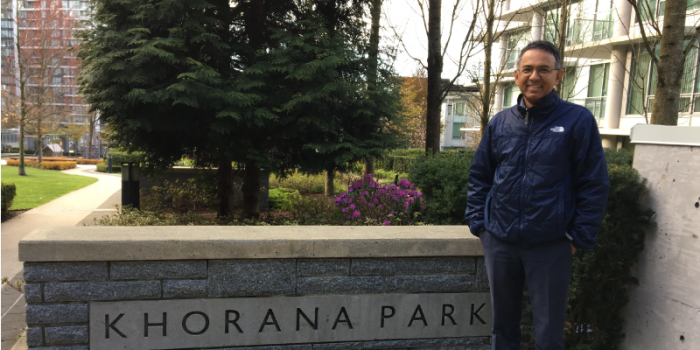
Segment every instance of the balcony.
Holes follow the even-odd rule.
[[[593,19],[579,18],[573,19],[571,24],[568,29],[569,35],[567,38],[567,46],[577,45],[604,40],[612,37],[613,27],[614,23],[611,12],[595,14]]]
[[[606,97],[605,96],[601,97],[593,97],[574,99],[567,100],[572,103],[580,105],[586,107],[594,116],[598,124],[601,125],[604,119],[605,115],[606,101]]]

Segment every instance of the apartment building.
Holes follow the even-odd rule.
[[[24,56],[38,56],[48,51],[50,56],[59,51],[58,47],[77,43],[71,33],[77,28],[63,28],[68,23],[78,23],[90,17],[89,1],[77,0],[26,0],[22,1],[2,1],[2,100],[3,108],[18,108],[18,104],[10,100],[19,96],[18,74],[16,67],[19,59],[28,58]],[[71,51],[60,57],[50,57],[49,62],[41,62],[37,59],[27,59],[27,94],[39,93],[52,96],[48,104],[61,111],[62,124],[87,124],[86,115],[89,106],[83,103],[77,92],[76,78],[79,70],[79,63],[75,57],[76,51]],[[39,81],[38,75],[31,72],[40,68],[50,72],[49,82]],[[20,58],[15,55],[16,48],[15,41],[19,36],[26,39]],[[51,34],[49,41],[36,32],[47,31]],[[44,45],[47,49],[42,50],[38,45]],[[47,80],[42,75],[41,80]]]
[[[440,150],[453,149],[475,149],[478,145],[480,138],[480,131],[478,104],[477,98],[478,94],[478,87],[470,86],[453,85],[450,89],[441,106],[441,123]]]
[[[662,27],[665,0],[639,0],[640,5],[644,1],[645,15],[637,16],[628,0],[582,0],[571,4],[566,32],[566,46],[564,64],[564,80],[560,97],[589,109],[597,119],[605,147],[622,147],[629,139],[630,130],[634,125],[648,123],[653,105],[657,73],[649,55],[643,46],[640,24],[644,26],[646,35],[652,38],[659,37],[651,26],[655,23]],[[500,22],[499,41],[493,60],[497,66],[491,69],[495,72],[492,79],[498,87],[494,101],[494,113],[515,104],[520,91],[514,83],[513,73],[520,50],[532,40],[547,40],[555,42],[559,39],[559,3],[551,1],[516,0],[505,0],[497,18]],[[697,42],[687,57],[683,74],[678,125],[700,126],[700,86],[698,67],[698,51]],[[700,23],[700,0],[688,0],[686,31],[689,39]]]

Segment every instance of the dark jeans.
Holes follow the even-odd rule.
[[[520,323],[522,310],[523,287],[526,282],[533,310],[533,320],[536,338],[536,350],[564,350],[563,332],[565,319],[568,287],[571,275],[572,257],[570,242],[565,239],[530,248],[523,248],[503,242],[491,236],[487,231],[481,235],[492,301],[494,322],[492,334],[492,350],[518,350],[521,339]]]

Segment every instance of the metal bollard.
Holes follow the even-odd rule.
[[[122,207],[129,205],[136,209],[140,209],[139,182],[139,167],[138,163],[129,162],[127,163],[122,163]]]
[[[112,159],[111,155],[112,154],[108,155],[107,166],[107,174],[112,173],[113,169],[112,168]]]

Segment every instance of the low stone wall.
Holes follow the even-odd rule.
[[[262,313],[250,330],[240,321],[241,328],[226,315],[226,333],[230,324],[250,337],[259,330],[271,335],[254,340],[240,338],[245,347],[267,344],[259,349],[430,349],[447,347],[457,349],[490,349],[490,303],[488,302],[488,284],[479,242],[465,227],[260,227],[212,228],[212,227],[176,227],[176,228],[59,228],[34,232],[20,243],[20,260],[25,261],[27,341],[30,349],[107,349],[104,334],[125,342],[140,335],[145,326],[146,341],[153,341],[154,334],[169,335],[178,339],[181,319],[182,329],[201,329],[204,334],[214,334],[218,320],[214,315],[217,311],[193,311],[181,318],[176,309],[194,307],[192,310],[206,310],[206,303],[242,303],[239,307],[258,302],[277,306],[277,315],[266,315],[262,323]],[[387,336],[368,334],[365,340],[362,334],[338,336],[353,341],[327,342],[338,337],[320,335],[316,328],[323,328],[323,305],[346,305],[350,311],[343,316],[336,311],[329,311],[335,319],[334,330],[346,317],[351,329],[378,328],[357,312],[370,312],[361,308],[354,311],[349,307],[368,298],[384,298],[382,302],[389,305],[392,300],[416,300],[417,308],[412,304],[405,310],[397,306],[393,313],[381,308],[382,328],[395,313],[404,318],[413,313],[409,327],[415,320],[417,334],[409,334],[410,339],[385,339]],[[299,311],[306,307],[304,317],[311,314],[310,301],[322,306],[321,327],[316,309],[315,327],[310,337],[322,341],[302,341],[283,332],[294,332],[280,309],[286,304],[302,302],[297,310],[296,331],[300,328]],[[432,327],[459,325],[433,334],[458,334],[468,321],[478,336],[420,338],[420,333]],[[149,343],[148,348],[198,348],[233,349],[237,340],[228,346],[212,347],[209,339],[188,346],[186,341],[173,343],[184,347],[163,347]],[[473,303],[470,311],[459,304],[465,298],[486,298],[488,305],[476,311]],[[206,318],[206,325],[185,325],[192,313],[196,318]],[[103,315],[110,320],[102,320],[101,308],[117,308],[119,311]],[[166,307],[163,312],[149,311],[149,305]],[[430,311],[431,304],[442,303],[442,311]],[[253,311],[241,311],[241,321],[253,314]],[[140,314],[131,318],[133,314],[145,310],[145,322]],[[135,305],[136,301],[160,301]],[[302,324],[315,324],[309,317]],[[204,333],[212,319],[212,330]],[[207,249],[217,245],[223,249]],[[441,300],[456,300],[447,304]]]

